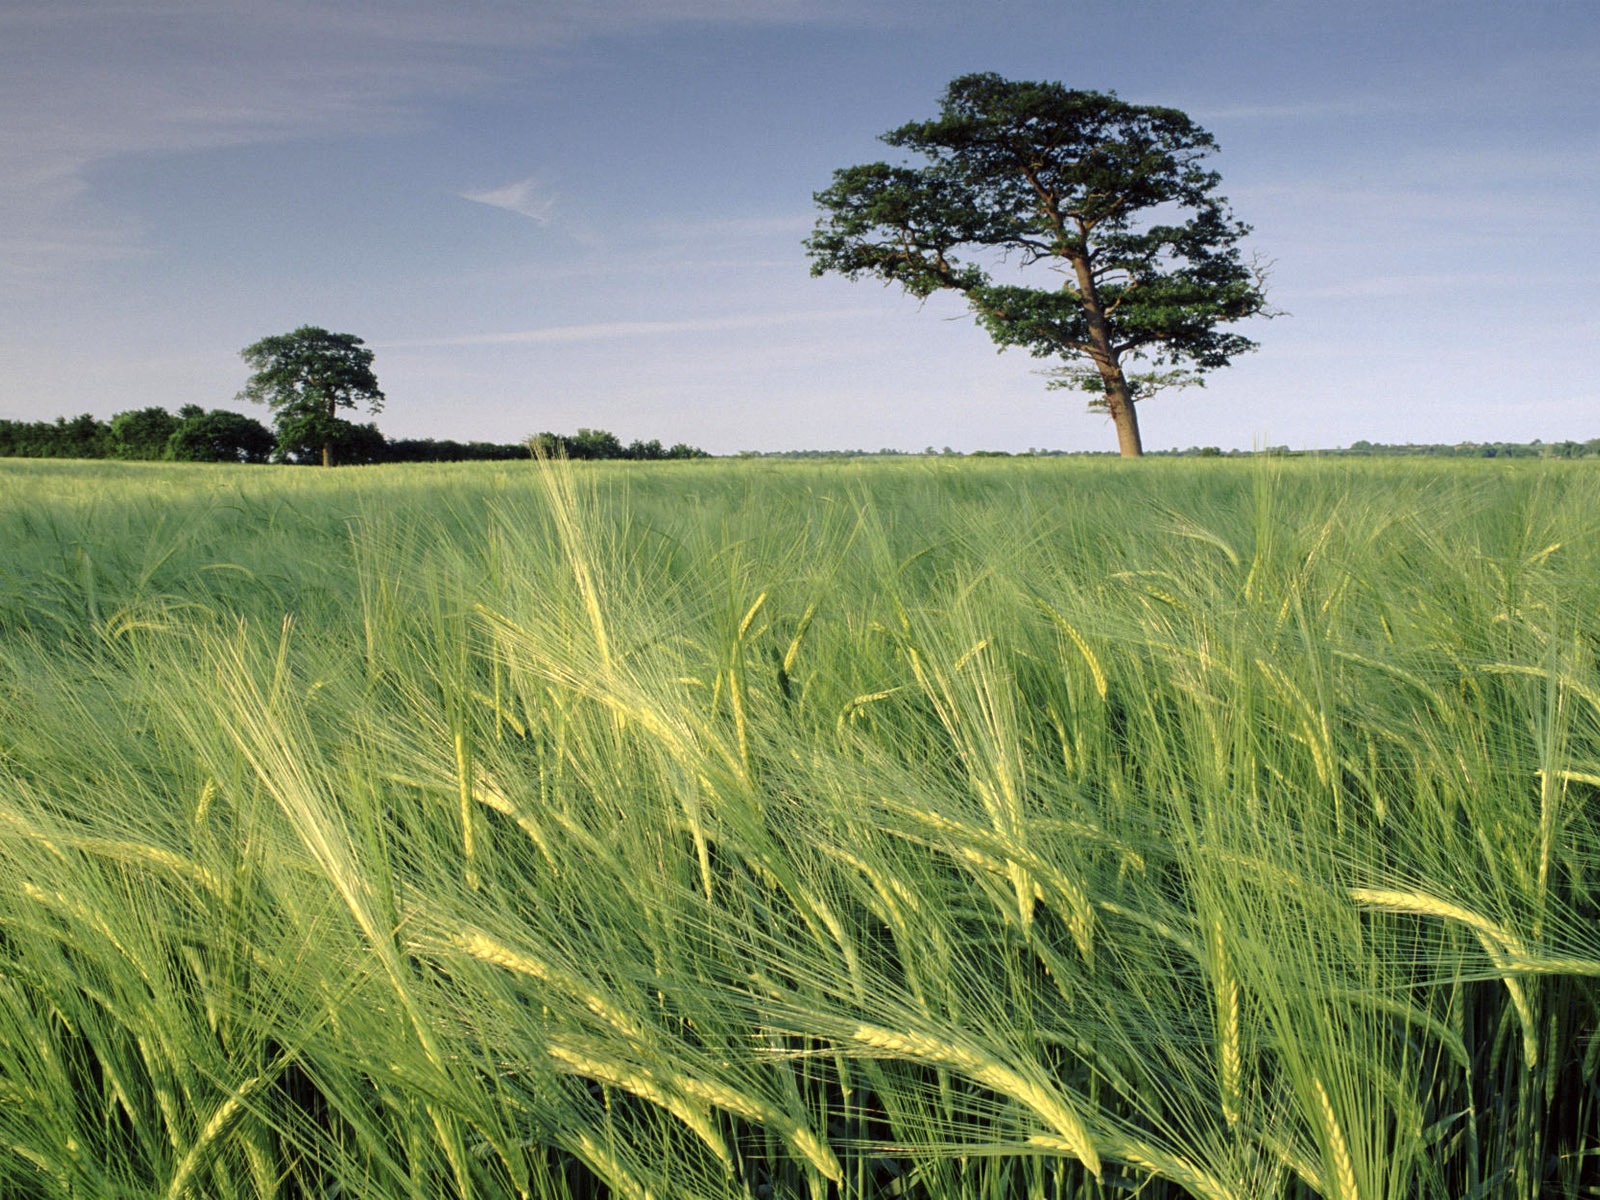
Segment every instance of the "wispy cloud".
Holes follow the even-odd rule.
[[[667,320],[616,321],[543,327],[534,329],[381,343],[375,349],[409,349],[614,341],[671,335],[706,334],[830,322],[841,322],[881,315],[877,310],[857,308],[759,314],[747,314]]]
[[[504,210],[529,218],[542,225],[549,225],[556,215],[557,197],[540,183],[536,177],[531,177],[496,188],[458,193],[463,199]]]
[[[203,5],[186,0],[5,0],[0,6],[0,157],[0,279],[89,259],[121,256],[139,247],[139,230],[125,215],[99,205],[92,183],[96,166],[124,155],[180,152],[397,128],[424,122],[433,102],[495,87],[515,51],[551,51],[590,38],[689,20],[749,24],[853,20],[843,0],[540,0],[538,4],[485,0],[339,0],[210,0]],[[472,197],[540,220],[549,219],[532,187],[524,197],[501,188]]]

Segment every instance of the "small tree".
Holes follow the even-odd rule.
[[[42,435],[40,439],[44,444],[41,456],[66,458],[101,459],[107,457],[111,446],[110,426],[87,413],[70,419],[58,417],[52,426],[40,422],[36,427]]]
[[[358,438],[351,423],[338,413],[364,403],[372,414],[382,410],[384,398],[371,367],[374,355],[359,338],[307,325],[287,334],[265,338],[240,352],[253,373],[238,398],[268,405],[273,411],[279,457],[320,451],[322,466],[334,466],[336,446]]]
[[[566,452],[569,458],[580,460],[613,460],[625,457],[625,450],[619,439],[610,431],[580,427],[574,436],[564,439]]]
[[[162,407],[156,406],[116,413],[112,418],[109,426],[112,456],[119,459],[136,460],[159,460],[169,457],[168,444],[172,434],[179,425],[179,419]]]
[[[273,433],[258,421],[232,410],[216,409],[207,411],[196,405],[188,405],[179,410],[177,426],[168,440],[167,456],[179,462],[265,463],[276,445]]]
[[[924,157],[923,166],[871,164],[836,171],[832,186],[814,196],[823,212],[807,245],[814,275],[876,276],[922,299],[945,288],[963,294],[973,314],[998,345],[1023,347],[1036,357],[1065,359],[1054,385],[1085,389],[1112,418],[1124,456],[1143,453],[1135,403],[1163,388],[1188,385],[1256,344],[1217,327],[1267,311],[1261,270],[1241,260],[1238,244],[1249,228],[1233,219],[1225,200],[1214,192],[1221,178],[1200,164],[1216,148],[1213,138],[1178,110],[1125,103],[1111,93],[1071,90],[1057,83],[1011,82],[993,74],[972,74],[950,83],[937,119],[907,124],[884,135],[882,141]],[[1042,263],[1060,272],[1062,283],[1043,290],[997,279],[994,272],[1008,263],[1023,269]]]

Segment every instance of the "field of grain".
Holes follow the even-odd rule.
[[[0,1195],[10,1198],[279,1197],[1033,1200],[1104,1196],[1357,1199],[1600,1196],[1600,473],[1592,463],[951,460],[828,463],[512,464],[340,470],[0,461]]]

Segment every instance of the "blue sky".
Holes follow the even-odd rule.
[[[246,375],[237,350],[260,337],[312,323],[366,338],[389,403],[378,423],[391,435],[503,440],[587,426],[729,452],[794,448],[1114,449],[1112,428],[1074,393],[1046,391],[1036,359],[996,351],[952,297],[921,303],[874,283],[810,278],[801,244],[834,168],[894,156],[876,135],[934,112],[946,82],[971,70],[1055,81],[1185,110],[1219,139],[1223,191],[1254,231],[1247,248],[1273,260],[1272,300],[1290,315],[1248,328],[1262,348],[1194,389],[1141,406],[1146,447],[1596,438],[1600,424],[1600,2],[915,0],[0,0],[0,416],[32,419],[160,405],[230,406]]]

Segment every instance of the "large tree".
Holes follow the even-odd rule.
[[[273,410],[279,456],[303,453],[305,447],[319,449],[323,467],[334,465],[335,447],[353,437],[353,424],[339,416],[340,411],[364,404],[372,414],[381,411],[384,398],[371,367],[374,355],[359,337],[305,325],[287,334],[264,338],[240,352],[253,373],[238,398],[268,405]]]
[[[937,119],[900,126],[881,140],[922,157],[918,165],[875,163],[837,170],[831,187],[815,195],[822,214],[807,244],[814,275],[875,276],[923,299],[946,288],[962,294],[977,320],[1001,348],[1019,346],[1039,358],[1061,358],[1054,386],[1080,387],[1113,419],[1123,455],[1142,454],[1136,404],[1159,389],[1193,383],[1256,343],[1218,327],[1267,311],[1261,270],[1241,257],[1239,242],[1248,232],[1215,192],[1221,178],[1202,164],[1216,141],[1179,110],[1125,103],[1111,93],[1071,90],[1058,83],[1013,82],[992,74],[971,74],[950,83]],[[1055,269],[1061,280],[1043,288],[1021,283],[1036,265]]]

